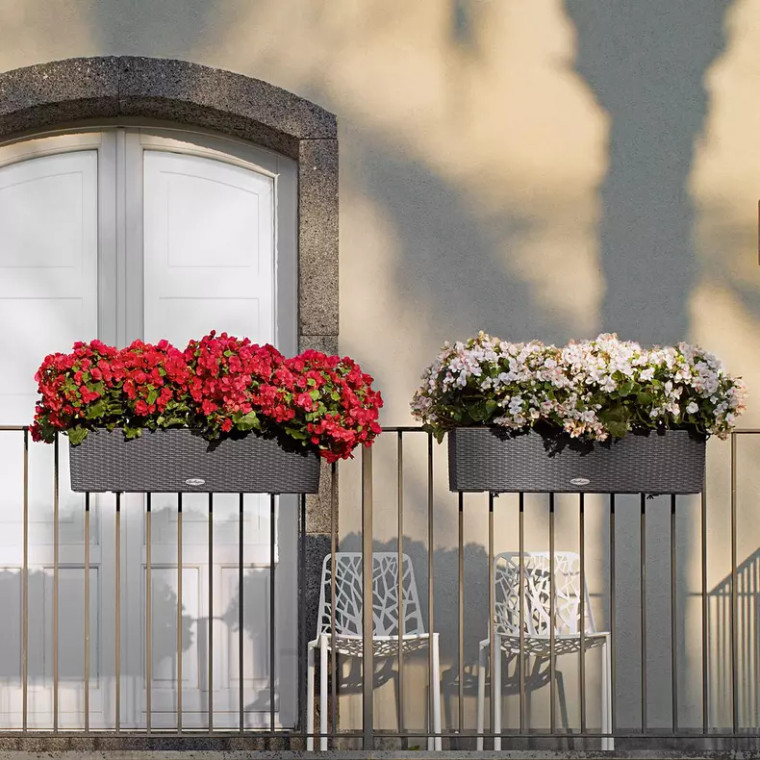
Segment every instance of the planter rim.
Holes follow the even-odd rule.
[[[543,438],[564,437],[571,438],[570,434],[563,430],[557,429],[556,433],[548,435],[532,427],[512,429],[497,425],[459,425],[446,431],[446,435],[454,433],[459,430],[488,430],[504,434],[503,438],[517,438],[530,434],[534,434]],[[621,438],[609,438],[604,441],[582,437],[572,439],[590,443],[603,443],[622,440],[630,436],[638,437],[663,436],[669,434],[687,434],[696,440],[707,440],[710,436],[693,430],[682,428],[649,428],[645,429],[634,429],[629,431]]]

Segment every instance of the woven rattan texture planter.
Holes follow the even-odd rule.
[[[70,447],[71,486],[73,491],[179,492],[314,493],[318,491],[320,463],[318,455],[313,452],[303,454],[285,451],[276,440],[262,438],[252,433],[240,439],[226,439],[211,447],[208,441],[186,429],[146,431],[138,438],[126,441],[121,430],[100,430],[91,432],[81,444]]]
[[[508,437],[501,429],[482,428],[459,428],[449,433],[449,486],[452,491],[481,492],[580,492],[603,493],[697,493],[702,490],[705,464],[705,441],[684,431],[668,431],[663,434],[653,432],[648,435],[629,434],[616,441],[586,445],[568,438],[561,440],[559,446],[534,432]]]

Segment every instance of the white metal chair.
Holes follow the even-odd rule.
[[[332,636],[331,589],[332,555],[326,555],[323,563],[316,639],[308,643],[307,706],[307,725],[311,728],[314,724],[314,711],[315,649],[320,649],[320,750],[327,750],[327,699],[328,653],[333,646],[343,656],[363,657],[362,553],[338,552],[336,558],[335,588],[336,592],[335,617],[336,633]],[[398,554],[391,552],[373,552],[373,657],[378,658],[398,657],[399,644],[399,606],[398,602],[399,570]],[[436,737],[428,740],[428,749],[441,750],[441,713],[439,647],[438,633],[431,634],[425,631],[412,564],[409,556],[403,555],[402,565],[403,615],[401,646],[404,654],[432,645],[433,669],[431,683],[434,687],[432,725]],[[307,740],[307,750],[314,750],[314,739],[310,736]]]
[[[501,654],[520,656],[520,630],[523,629],[523,656],[539,658],[551,658],[551,628],[554,627],[554,655],[577,653],[581,647],[580,624],[580,559],[578,554],[569,552],[554,552],[554,584],[550,582],[551,560],[549,552],[505,552],[494,557],[493,577],[495,604],[495,646],[499,654],[494,663],[494,681],[491,692],[494,703],[494,750],[501,750]],[[602,734],[608,734],[611,729],[611,667],[610,632],[596,631],[587,588],[584,588],[585,651],[602,646]],[[480,641],[478,672],[477,731],[477,749],[483,750],[485,688],[485,667],[491,638]],[[523,592],[523,620],[520,616],[520,565],[524,567]],[[609,736],[602,739],[602,750],[614,750],[614,740]],[[551,592],[554,596],[554,621],[551,620]]]

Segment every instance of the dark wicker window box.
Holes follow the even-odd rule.
[[[705,463],[705,439],[693,436],[686,431],[668,431],[664,433],[630,434],[616,441],[584,443],[565,435],[555,439],[548,439],[533,431],[511,437],[501,428],[473,427],[457,429],[449,433],[449,486],[452,491],[479,492],[576,492],[603,493],[699,493],[703,487]]]
[[[212,444],[188,429],[145,430],[139,438],[126,440],[121,429],[92,431],[80,445],[70,447],[71,486],[73,491],[155,492],[314,493],[318,490],[320,465],[319,456],[314,452],[292,452],[284,450],[277,441],[250,434],[238,439],[228,439]]]

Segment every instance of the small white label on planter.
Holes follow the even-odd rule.
[[[574,478],[570,480],[570,484],[577,486],[584,486],[590,484],[590,480],[582,477],[577,477],[579,478]]]
[[[185,480],[185,484],[192,486],[199,486],[204,485],[206,481],[200,478],[190,478]]]

